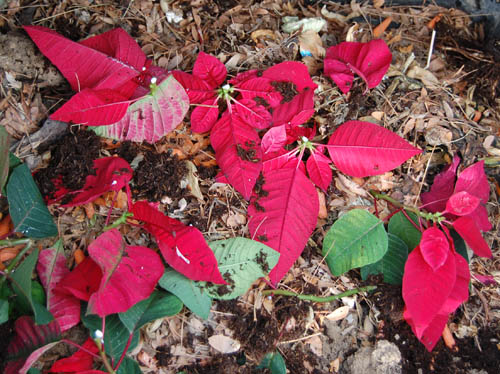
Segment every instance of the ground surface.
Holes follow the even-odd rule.
[[[39,1],[11,1],[0,13],[0,122],[17,140],[37,131],[51,112],[72,95],[69,86],[20,29],[21,24],[45,25],[75,41],[120,26],[129,32],[153,61],[164,68],[191,71],[197,50],[213,54],[226,64],[230,75],[253,68],[262,69],[285,60],[304,60],[318,86],[315,120],[321,140],[327,138],[344,120],[359,119],[380,123],[426,151],[390,174],[359,180],[336,173],[326,196],[327,217],[320,220],[303,254],[278,287],[302,293],[324,296],[360,286],[360,273],[354,270],[340,277],[333,277],[319,254],[323,237],[338,215],[356,206],[370,204],[366,190],[374,187],[411,206],[453,155],[459,153],[467,166],[500,150],[482,145],[487,136],[500,137],[499,62],[483,48],[484,30],[480,24],[472,24],[465,13],[436,7],[383,7],[383,1],[375,1],[376,6],[345,5],[323,2],[241,1],[223,0],[114,2],[76,0],[61,2]],[[260,292],[266,285],[257,283],[245,296],[235,301],[216,303],[208,321],[202,321],[185,309],[178,315],[149,325],[143,331],[141,343],[133,352],[145,373],[251,373],[265,353],[278,349],[284,357],[290,373],[344,373],[369,372],[370,357],[386,348],[397,356],[400,351],[402,373],[497,373],[500,366],[500,295],[498,284],[483,285],[473,275],[493,275],[500,282],[499,161],[486,169],[491,185],[489,212],[494,229],[485,236],[494,253],[493,260],[473,259],[471,266],[473,277],[469,301],[452,316],[449,324],[458,344],[455,351],[448,350],[441,341],[430,354],[416,339],[402,317],[401,288],[384,285],[374,278],[365,283],[380,285],[374,293],[327,304],[312,303],[285,297],[263,298]],[[214,178],[218,170],[207,136],[191,134],[188,119],[157,145],[106,142],[72,126],[66,135],[51,144],[25,142],[15,151],[34,167],[41,191],[48,196],[52,193],[51,176],[62,174],[74,188],[81,186],[93,159],[115,153],[131,162],[142,156],[134,178],[133,197],[162,203],[167,213],[199,228],[209,241],[247,234],[245,200],[227,185],[215,184]],[[364,96],[359,83],[346,98],[331,81],[322,74],[322,49],[353,36],[359,41],[369,41],[371,28],[390,15],[394,20],[384,36],[394,56],[391,68],[381,84]],[[85,249],[102,227],[108,211],[105,198],[93,206],[95,223],[89,227],[88,210],[51,208],[58,222],[68,257],[78,248]],[[323,17],[329,21],[315,43],[300,38],[299,31],[289,35],[281,30],[284,16]],[[208,337],[223,332],[242,343],[237,354],[220,354],[208,345]],[[431,35],[426,23],[440,12],[444,18],[437,24],[437,39],[431,64],[426,73],[414,67],[425,67]],[[343,305],[350,305],[350,313],[340,321],[331,321],[324,316]],[[0,326],[0,353],[10,336],[10,324]],[[150,243],[131,228],[124,231],[129,239]],[[299,49],[307,45],[315,49],[312,57],[300,58]],[[178,23],[168,21],[164,11],[172,11],[183,19]],[[41,363],[47,365],[58,356],[54,354]],[[388,207],[380,206],[382,216],[389,213]],[[121,214],[119,201],[113,217]],[[406,65],[412,55],[415,59],[409,69]],[[185,182],[192,177],[198,182]],[[198,183],[199,191],[191,187]]]

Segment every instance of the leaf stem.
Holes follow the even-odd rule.
[[[9,240],[0,240],[0,246],[13,246],[21,244],[26,244],[25,246],[10,263],[7,267],[3,273],[4,277],[0,281],[0,289],[3,284],[5,280],[12,270],[32,246],[33,244],[33,240],[26,238],[21,239]]]
[[[309,295],[299,294],[291,291],[283,290],[264,290],[261,295],[272,295],[293,296],[298,298],[302,300],[306,300],[320,303],[331,302],[338,299],[356,294],[362,292],[369,292],[374,290],[378,287],[374,286],[366,286],[355,289],[346,291],[340,294],[324,297],[317,296],[313,295]]]
[[[109,225],[104,227],[103,230],[103,232],[117,227],[121,225],[122,224],[126,223],[126,221],[128,217],[132,217],[134,215],[130,212],[127,211],[123,213],[119,218]]]
[[[129,348],[132,341],[133,335],[133,331],[129,336],[128,340],[119,360],[114,369],[117,372]]]
[[[96,344],[99,350],[99,354],[108,373],[112,374],[116,374],[116,372],[113,368],[109,361],[107,356],[104,350],[103,344],[102,344],[100,339],[95,339]]]
[[[79,349],[96,358],[100,358],[100,356],[91,351],[84,347],[70,340],[66,339],[61,339],[61,341],[65,343],[73,346]]]

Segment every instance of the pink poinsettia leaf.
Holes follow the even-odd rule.
[[[286,129],[286,125],[282,125],[273,127],[266,132],[262,138],[261,147],[264,153],[264,154],[271,153],[275,152],[281,149],[285,145],[287,137]]]
[[[98,290],[102,276],[102,271],[95,261],[93,261],[91,257],[87,257],[58,283],[54,291],[56,293],[71,295],[79,300],[88,301],[91,295]]]
[[[321,188],[325,193],[332,180],[332,171],[329,165],[331,162],[331,160],[318,150],[315,150],[308,159],[306,165],[307,171],[309,176],[314,184]]]
[[[430,227],[423,232],[420,245],[421,254],[428,265],[436,272],[445,263],[450,252],[450,247],[448,239],[442,231],[436,227]]]
[[[406,309],[403,314],[404,319],[405,319],[412,329],[413,333],[417,336],[419,340],[426,348],[430,352],[431,352],[441,337],[444,329],[447,323],[449,316],[448,314],[436,314],[432,320],[427,324],[419,329],[415,324],[409,313],[408,309]]]
[[[366,83],[367,89],[372,88],[378,85],[389,68],[392,59],[392,55],[385,42],[381,38],[367,43],[353,42],[344,42],[332,47],[328,48],[324,62],[324,71],[326,75],[330,76],[339,87],[343,93],[347,93],[351,89],[354,77],[354,73],[358,74]]]
[[[49,371],[56,373],[79,373],[88,370],[92,370],[94,357],[90,353],[98,354],[99,350],[95,343],[93,339],[89,337],[82,346],[86,350],[80,349],[70,356],[65,358],[60,359],[53,363]]]
[[[476,223],[478,228],[483,231],[487,231],[491,230],[492,226],[488,219],[488,214],[485,205],[489,199],[490,189],[487,177],[484,171],[484,161],[480,161],[463,170],[459,175],[456,182],[454,193],[465,191],[472,195],[473,195],[480,199],[480,206],[469,215]]]
[[[421,198],[426,210],[433,213],[438,212],[443,212],[446,208],[446,203],[448,199],[453,193],[456,177],[457,169],[460,163],[460,159],[458,155],[455,155],[451,164],[447,166],[444,170],[435,177],[432,185],[430,191],[421,194]]]
[[[300,255],[316,225],[319,208],[318,195],[314,186],[301,169],[296,167],[297,163],[293,160],[278,169],[263,172],[259,190],[252,196],[251,203],[248,209],[249,221],[249,229],[251,236],[279,252],[280,256],[278,263],[272,270],[269,275],[271,282],[276,283],[280,281]]]
[[[99,126],[112,124],[121,120],[126,113],[130,103],[125,96],[114,90],[108,89],[96,90],[87,88],[72,96],[71,99],[50,116],[51,119],[69,123],[82,124],[88,126]]]
[[[236,190],[242,194],[245,199],[249,199],[258,176],[262,167],[262,153],[260,145],[260,138],[255,130],[236,116],[225,113],[212,129],[210,137],[212,146],[215,151],[217,163],[226,176],[230,183]]]
[[[316,131],[316,127],[314,126],[313,128],[301,126],[292,126],[294,127],[287,128],[287,137],[286,144],[290,144],[293,143],[298,140],[303,138],[312,139],[315,135]]]
[[[268,105],[272,108],[279,106],[283,98],[281,94],[271,85],[271,81],[269,79],[262,77],[255,77],[247,80],[244,80],[238,84],[235,88],[238,93],[240,93],[242,99],[252,99],[258,103],[264,105]]]
[[[255,100],[249,99],[239,99],[241,100],[236,100],[232,106],[233,111],[233,115],[237,115],[241,121],[256,129],[267,129],[271,124],[271,115],[267,109],[262,105],[257,104]]]
[[[3,374],[26,374],[32,365],[48,350],[60,342],[61,334],[57,321],[53,321],[45,325],[36,325],[32,317],[28,316],[22,316],[16,320],[14,325],[15,335],[8,345],[7,352],[7,364]]]
[[[217,261],[212,251],[206,242],[201,232],[194,227],[184,225],[182,222],[168,217],[146,202],[140,201],[133,205],[132,212],[134,215],[134,219],[144,222],[144,228],[154,236],[166,262],[176,270],[192,280],[207,281],[218,284],[226,284],[219,271]]]
[[[215,57],[203,52],[199,52],[193,68],[193,75],[203,80],[208,83],[211,88],[215,88],[221,85],[224,81],[227,75],[227,70],[224,64]]]
[[[306,65],[302,63],[294,61],[286,61],[275,65],[267,69],[262,73],[262,77],[270,80],[274,82],[278,82],[282,81],[287,82],[291,82],[296,85],[297,91],[302,92],[305,88],[309,88],[313,93],[317,86],[312,80],[309,73]]]
[[[327,147],[331,158],[337,168],[344,173],[356,177],[363,177],[382,174],[395,168],[411,157],[422,152],[394,133],[380,126],[369,122],[355,121],[348,121],[336,129],[330,138]]]
[[[409,314],[415,325],[417,331],[421,331],[425,330],[439,312],[445,303],[453,289],[456,279],[456,264],[454,256],[448,256],[444,264],[436,271],[426,262],[419,245],[409,255],[404,270],[402,294]],[[421,333],[417,333],[417,338],[421,338]]]
[[[457,220],[453,221],[453,227],[457,232],[464,240],[476,255],[483,257],[492,258],[492,253],[490,248],[482,236],[481,233],[474,220],[467,216],[463,216],[458,218]]]
[[[126,245],[118,229],[112,229],[105,232],[89,245],[88,250],[90,256],[101,268],[103,275],[98,291],[90,296],[88,307],[90,312],[103,317],[115,313],[124,312],[136,303],[149,297],[164,272],[164,268],[160,256],[154,251],[146,247]]]
[[[498,283],[493,275],[488,275],[474,274],[474,279],[475,277],[478,281],[487,286],[492,285],[497,285]]]
[[[461,191],[453,194],[448,200],[446,204],[446,212],[459,216],[464,216],[470,214],[477,209],[480,203],[480,199],[476,196],[472,195],[465,191]]]
[[[307,87],[297,95],[290,101],[280,105],[273,110],[272,121],[272,126],[278,126],[282,124],[286,124],[288,128],[293,128],[306,122],[314,113],[314,91],[308,87]]]
[[[210,87],[208,83],[201,79],[190,74],[186,73],[182,71],[175,70],[171,72],[174,77],[182,86],[185,90],[189,98],[190,104],[199,104],[216,97],[216,93],[214,89]]]
[[[191,114],[191,120],[190,118],[192,132],[197,133],[203,133],[211,130],[213,126],[217,121],[219,114],[219,109],[217,105],[218,98],[215,98],[204,101],[200,106],[195,107]]]
[[[79,300],[71,296],[61,292],[56,289],[56,285],[70,273],[66,265],[66,259],[62,251],[62,246],[57,245],[53,248],[45,249],[40,253],[37,265],[37,273],[46,292],[47,298],[47,307],[56,320],[59,324],[61,333],[76,325],[80,322],[80,304]]]
[[[263,159],[262,172],[270,171],[282,168],[286,165],[286,167],[290,167],[290,165],[298,165],[301,170],[305,173],[306,171],[303,162],[295,155],[288,152],[282,147],[276,151],[263,154]]]
[[[228,79],[228,83],[232,85],[238,86],[239,84],[243,82],[251,79],[256,78],[260,75],[259,70],[255,69],[254,69],[239,73],[234,77],[229,80]]]
[[[118,191],[121,189],[131,180],[133,171],[127,161],[118,157],[108,157],[94,160],[93,167],[95,171],[95,175],[89,175],[86,177],[85,184],[81,192],[79,192],[73,197],[69,203],[63,205],[64,207],[68,207],[82,205],[94,200],[105,192],[112,191]]]
[[[85,88],[96,88],[100,82],[100,88],[116,88],[122,85],[127,81],[139,75],[139,71],[130,65],[113,55],[109,55],[80,43],[74,42],[47,28],[39,26],[25,26],[24,28],[41,51],[61,72],[69,82],[74,91],[79,91]],[[127,49],[131,55],[129,60],[134,60],[134,55],[139,49]],[[123,50],[120,56],[123,59],[127,50]],[[114,79],[105,79],[111,75]],[[104,85],[103,78],[106,82]]]

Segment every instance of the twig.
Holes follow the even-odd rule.
[[[306,300],[320,303],[331,302],[338,299],[356,294],[362,292],[369,292],[374,290],[378,287],[374,286],[366,286],[355,289],[346,291],[342,293],[337,295],[333,295],[325,297],[322,297],[314,295],[309,295],[299,294],[291,291],[283,290],[264,290],[262,293],[263,296],[270,295],[294,296],[302,300]]]

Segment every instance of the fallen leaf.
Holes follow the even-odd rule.
[[[211,347],[218,351],[222,353],[232,353],[236,352],[240,349],[241,345],[239,342],[227,336],[223,335],[214,335],[210,337],[209,336],[208,341]]]

